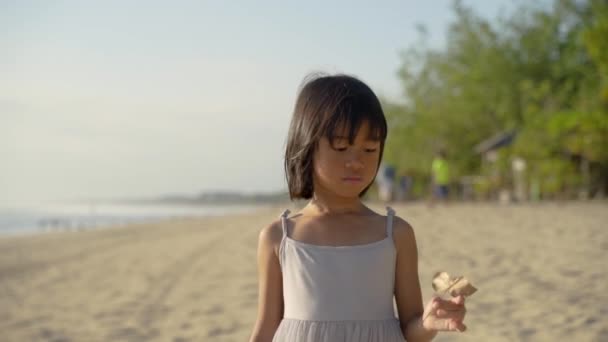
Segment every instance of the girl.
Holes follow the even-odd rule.
[[[377,214],[362,203],[361,199],[374,181],[382,156],[387,133],[387,124],[379,101],[370,88],[358,79],[344,75],[317,77],[305,83],[298,96],[289,131],[285,157],[285,171],[291,199],[305,199],[310,201],[300,212],[292,215],[287,209],[277,221],[260,230],[258,250],[259,294],[258,316],[250,342],[380,341],[385,342],[429,341],[440,331],[464,331],[464,297],[448,300],[434,298],[423,308],[417,268],[417,249],[413,228],[388,207],[386,216]],[[395,299],[399,319],[394,316],[393,295]]]

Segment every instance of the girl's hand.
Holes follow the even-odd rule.
[[[458,296],[449,300],[445,300],[439,297],[433,297],[426,306],[424,311],[422,324],[425,329],[432,331],[465,331],[467,327],[463,323],[464,318],[466,313],[466,309],[464,304],[465,300],[463,296]]]

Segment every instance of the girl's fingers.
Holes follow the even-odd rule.
[[[466,326],[463,322],[458,320],[450,319],[451,320],[446,320],[447,324],[447,326],[445,330],[450,331],[455,331],[462,332],[466,331],[467,327]]]
[[[435,316],[442,319],[454,319],[462,321],[464,319],[466,312],[466,310],[464,309],[449,311],[443,309],[439,309],[435,312]]]
[[[457,322],[456,325],[456,330],[460,332],[463,332],[467,330],[467,326],[461,322]]]
[[[450,300],[452,302],[458,305],[463,305],[465,301],[465,297],[461,295],[458,296]]]
[[[459,296],[448,301],[438,297],[434,297],[427,305],[423,318],[423,322],[426,320],[424,324],[428,324],[428,327],[440,331],[458,331],[463,332],[468,328],[462,323],[466,314],[466,309],[464,305],[464,297]]]
[[[430,315],[435,314],[437,308],[441,306],[440,302],[441,298],[434,296],[427,304],[424,311],[423,316],[423,320],[427,318]]]
[[[456,297],[449,300],[445,300],[440,298],[437,298],[436,307],[437,308],[445,309],[449,311],[450,310],[458,310],[463,308],[464,306],[464,297],[460,296]]]

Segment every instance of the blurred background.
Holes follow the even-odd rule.
[[[606,196],[608,154],[606,2],[600,1],[495,1],[382,2],[370,7],[364,3],[310,2],[305,4],[192,2],[137,2],[5,1],[1,3],[0,110],[0,207],[4,208],[0,228],[6,230],[58,223],[39,211],[94,217],[102,224],[112,219],[141,218],[134,202],[217,203],[216,199],[248,197],[284,200],[286,191],[282,163],[287,128],[299,84],[309,72],[349,73],[369,83],[381,98],[391,127],[384,160],[389,171],[378,178],[393,178],[391,199],[418,199],[430,196],[431,162],[439,150],[444,152],[449,169],[450,198],[531,200],[565,198],[593,198]],[[180,215],[165,206],[157,206],[154,211],[166,215]],[[71,225],[92,225],[80,219]]]
[[[305,76],[315,72],[351,74],[368,83],[381,99],[390,128],[383,163],[367,200],[379,212],[389,203],[417,229],[421,256],[421,277],[425,282],[437,268],[468,275],[482,290],[470,307],[472,332],[465,337],[443,336],[439,340],[551,340],[558,337],[583,341],[608,339],[605,315],[606,296],[598,292],[607,277],[601,263],[607,249],[605,197],[608,192],[608,2],[601,0],[376,1],[236,2],[204,1],[0,1],[0,341],[149,341],[241,341],[246,339],[255,318],[257,291],[255,255],[257,232],[289,205],[282,162],[288,127],[298,89]],[[483,289],[514,291],[514,296],[484,297]],[[534,298],[540,293],[554,297],[551,308]],[[433,210],[436,201],[451,203]],[[457,249],[442,240],[458,243]]]

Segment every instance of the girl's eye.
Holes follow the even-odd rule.
[[[337,151],[338,151],[342,152],[347,150],[347,147],[335,147],[337,148],[333,148]],[[365,152],[369,153],[373,153],[377,151],[377,149],[375,148],[371,149],[365,149]]]

